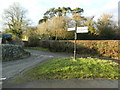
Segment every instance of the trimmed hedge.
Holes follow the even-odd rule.
[[[111,58],[119,59],[120,57],[118,54],[120,53],[119,47],[120,43],[120,40],[78,40],[76,41],[77,45],[77,54],[85,54],[94,55],[103,56]],[[44,48],[48,48],[50,51],[59,52],[71,52],[73,53],[74,40],[56,40],[58,41],[53,40],[50,40],[46,41],[39,41],[39,45],[37,45]]]
[[[22,46],[9,44],[1,44],[0,47],[2,47],[2,60],[3,62],[6,61],[16,60],[22,58],[27,57],[31,54],[30,53],[25,51]]]
[[[92,40],[90,41],[78,41],[77,44],[79,45],[83,45],[83,46],[93,50],[95,51],[96,50],[100,55],[108,57],[113,58],[119,59],[120,58],[119,54],[120,52],[119,48],[120,42],[119,44],[120,41],[118,40],[100,40],[96,41]]]

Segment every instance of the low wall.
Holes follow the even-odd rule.
[[[22,46],[9,44],[2,44],[0,45],[2,48],[2,60],[3,62],[6,61],[16,60],[22,58],[27,57],[31,54],[28,52],[26,52]]]

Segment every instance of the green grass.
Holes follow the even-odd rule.
[[[78,79],[92,79],[96,78],[107,79],[118,79],[119,74],[118,73],[118,63],[116,63],[110,60],[102,60],[95,58],[97,59],[89,58],[79,58],[75,61],[71,58],[60,58],[58,59],[50,60],[30,70],[24,73],[23,72],[23,76],[29,79],[34,80],[40,80],[57,79],[73,79],[77,78]]]
[[[40,47],[25,47],[25,49],[29,49],[36,50],[45,51],[49,51],[49,49]]]

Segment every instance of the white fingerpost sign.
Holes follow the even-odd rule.
[[[88,33],[88,27],[77,27],[76,33]],[[75,31],[75,27],[73,28],[68,28],[68,31]]]
[[[68,28],[68,31],[75,31],[75,27],[71,28]]]
[[[74,60],[76,60],[76,48],[77,50],[76,46],[77,34],[78,33],[88,33],[88,27],[77,27],[77,23],[76,22],[76,27],[72,28],[68,28],[68,31],[74,31],[75,32],[75,36],[74,49]]]
[[[88,33],[88,27],[77,27],[77,29],[76,33]]]

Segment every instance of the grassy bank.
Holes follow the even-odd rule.
[[[49,51],[49,49],[40,47],[25,47],[25,49],[29,49],[36,50],[45,51]]]
[[[79,58],[75,61],[71,58],[62,58],[58,59],[50,60],[44,63],[43,64],[36,67],[22,74],[22,77],[24,77],[24,79],[29,80],[40,80],[57,79],[76,79],[74,78],[79,79],[93,79],[97,78],[104,79],[118,79],[118,63],[114,62],[110,60],[102,60],[95,58],[97,59],[89,58]]]

